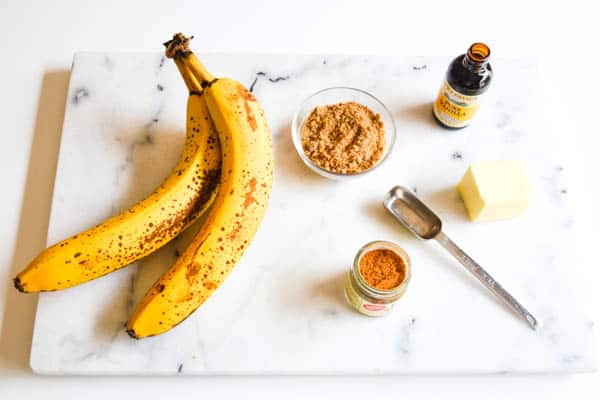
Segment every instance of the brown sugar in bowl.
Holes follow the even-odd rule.
[[[363,172],[371,168],[378,163],[382,156],[385,148],[385,140],[384,125],[379,115],[364,105],[356,102],[345,102],[315,107],[306,119],[301,129],[302,146],[305,154],[313,163],[330,172],[344,174],[353,174]]]
[[[395,122],[391,113],[383,103],[368,92],[359,89],[346,87],[332,87],[320,91],[307,98],[301,105],[295,114],[292,121],[292,139],[298,155],[309,168],[320,175],[330,179],[339,180],[353,179],[364,175],[378,168],[389,156],[395,143],[396,131]],[[378,143],[368,144],[372,151],[365,154],[373,161],[365,160],[350,160],[350,164],[355,163],[363,168],[336,166],[324,165],[317,160],[313,161],[307,153],[311,152],[310,143],[305,136],[304,144],[302,131],[311,114],[319,107],[337,105],[341,103],[354,103],[359,105],[358,109],[362,109],[364,117],[374,120],[373,127],[381,126],[382,132],[382,141],[378,150]],[[326,148],[335,148],[325,140],[322,144]],[[372,139],[379,135],[369,135]],[[363,112],[365,107],[370,112]]]

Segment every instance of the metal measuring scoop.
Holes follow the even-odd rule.
[[[537,327],[537,320],[488,273],[462,250],[448,237],[443,233],[441,219],[423,203],[408,189],[401,186],[396,186],[389,191],[384,200],[384,205],[387,210],[410,231],[418,237],[425,240],[434,239],[449,252],[470,272],[488,289],[528,323],[534,331]]]

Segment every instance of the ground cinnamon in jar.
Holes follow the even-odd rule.
[[[411,262],[409,256],[401,247],[394,243],[385,241],[373,241],[361,247],[356,254],[351,267],[347,274],[344,286],[344,293],[349,305],[362,314],[372,317],[381,317],[389,314],[396,303],[405,293],[411,277]]]
[[[380,290],[391,290],[399,286],[404,281],[406,274],[406,267],[402,258],[398,254],[391,250],[387,249],[376,249],[366,253],[360,258],[359,267],[360,274],[367,283],[370,286]]]

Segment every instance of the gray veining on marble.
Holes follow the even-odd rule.
[[[191,230],[152,256],[108,276],[65,291],[40,295],[31,355],[32,369],[45,374],[377,374],[574,372],[592,370],[592,322],[580,314],[573,283],[572,216],[567,207],[568,187],[563,180],[561,159],[551,156],[538,95],[535,64],[495,60],[495,79],[472,126],[458,133],[441,130],[431,118],[431,106],[449,60],[444,58],[307,55],[210,54],[203,57],[207,66],[220,75],[234,77],[251,88],[264,106],[274,134],[276,173],[270,207],[256,238],[230,277],[199,311],[167,335],[138,341],[131,340],[122,329],[134,306],[156,278],[171,264],[193,234]],[[74,60],[55,188],[48,241],[54,242],[97,223],[141,199],[165,178],[176,161],[183,142],[186,92],[174,65],[159,54],[77,53]],[[354,86],[374,93],[394,112],[399,140],[386,164],[363,179],[343,183],[324,180],[305,167],[295,153],[290,136],[290,119],[300,102],[315,91],[330,86]],[[381,204],[384,193],[396,183],[413,188],[444,220],[446,231],[523,303],[541,321],[535,333],[503,307],[440,248],[414,238],[387,215]],[[367,318],[352,311],[343,301],[343,278],[358,247],[374,239],[393,240],[405,248],[413,260],[413,278],[407,293],[390,317],[378,319]],[[535,197],[526,215],[514,220],[480,224],[470,223],[454,186],[472,161],[515,158],[523,159],[534,183]]]

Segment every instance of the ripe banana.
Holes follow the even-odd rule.
[[[186,136],[182,154],[171,175],[149,196],[129,209],[86,231],[77,234],[50,247],[37,256],[14,280],[15,287],[22,292],[52,291],[67,288],[99,277],[129,264],[153,252],[171,240],[200,216],[205,213],[214,200],[220,174],[221,156],[217,135],[205,101],[198,93],[203,89],[189,70],[182,69],[182,75],[190,91],[187,107]]]
[[[194,54],[187,47],[189,39],[178,33],[167,45],[167,55],[175,58],[177,63],[187,65],[201,82],[204,88],[203,95],[219,136],[222,158],[222,171],[217,196],[204,224],[189,246],[170,269],[160,278],[146,294],[134,312],[127,326],[128,333],[135,338],[157,335],[169,330],[181,322],[200,306],[215,291],[228,275],[254,236],[265,212],[271,187],[273,174],[273,152],[270,132],[264,112],[252,94],[238,82],[224,78],[216,79],[206,71]]]

